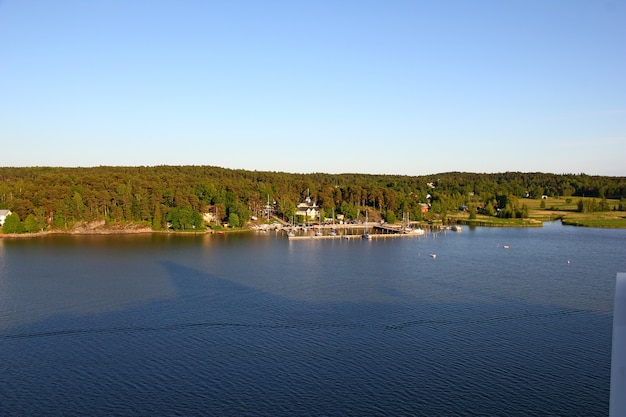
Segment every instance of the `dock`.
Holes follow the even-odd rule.
[[[290,240],[339,239],[359,239],[363,238],[363,234],[366,230],[370,230],[369,236],[374,239],[401,237],[418,237],[447,230],[451,230],[451,226],[440,226],[426,225],[415,222],[411,224],[393,225],[377,222],[368,222],[370,223],[342,224],[330,224],[303,226],[299,225],[298,226],[283,224],[279,224],[257,228],[260,231],[273,231],[284,234]]]
[[[326,234],[318,235],[309,233],[303,235],[287,236],[291,240],[331,239],[362,239],[364,233],[359,233],[349,234],[345,233],[348,230],[353,230],[358,231],[365,230],[365,225],[360,225],[357,227],[344,225],[344,227],[337,227],[336,230],[343,230],[343,233],[338,232],[334,235]],[[399,228],[377,224],[370,224],[368,227],[378,231],[378,233],[369,233],[369,236],[373,239],[400,237],[416,237],[423,236],[426,232],[416,233],[408,232]]]
[[[288,236],[288,240],[305,240],[328,239],[344,239],[349,240],[358,239],[362,239],[362,234],[356,234],[354,235],[337,235],[333,236],[329,235],[306,235]],[[380,239],[404,237],[419,237],[423,235],[400,233],[393,234],[389,233],[387,234],[383,233],[375,234],[370,233],[369,236],[373,239]]]

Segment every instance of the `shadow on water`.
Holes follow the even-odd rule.
[[[70,314],[51,319],[40,326],[27,326],[0,335],[0,339],[47,337],[77,334],[152,332],[176,330],[188,328],[229,326],[233,327],[305,329],[327,327],[368,327],[379,330],[388,330],[421,325],[441,326],[477,324],[585,314],[583,310],[563,308],[551,308],[538,312],[535,307],[511,310],[510,306],[520,301],[512,297],[497,297],[498,304],[506,307],[502,309],[494,308],[495,295],[447,283],[447,287],[462,293],[466,292],[488,300],[490,314],[484,314],[480,305],[447,303],[443,305],[423,303],[418,310],[405,305],[395,306],[385,306],[380,304],[311,302],[290,300],[279,296],[170,261],[161,261],[160,265],[166,270],[177,295],[174,299],[141,302],[138,306],[129,306],[123,311],[104,314]],[[91,328],[73,328],[28,332],[27,328],[52,327],[51,323],[59,322],[68,324],[84,316],[87,323],[90,317],[101,322],[119,322],[110,316],[133,316],[134,325]],[[413,300],[412,295],[393,288],[380,286],[380,291],[395,298]],[[401,321],[407,312],[427,316],[415,320]],[[371,313],[375,309],[379,318],[372,318]],[[239,310],[241,314],[233,314],[233,309]],[[454,314],[455,309],[465,314]],[[479,310],[482,314],[471,314]]]
[[[282,297],[171,261],[161,262],[178,296],[128,306],[123,310],[96,314],[60,316],[0,334],[0,346],[3,356],[3,376],[0,382],[0,414],[11,415],[303,415],[578,415],[605,415],[608,408],[608,381],[610,353],[610,339],[610,317],[571,309],[531,305],[513,299],[495,309],[493,303],[439,303],[435,302],[389,303],[309,302]],[[393,297],[410,298],[407,294],[389,287]]]

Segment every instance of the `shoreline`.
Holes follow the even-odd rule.
[[[0,233],[0,239],[4,238],[8,239],[35,238],[56,235],[79,236],[94,236],[117,235],[165,234],[192,235],[196,235],[217,234],[217,232],[209,231],[196,232],[190,231],[174,231],[146,230],[123,231],[118,230],[104,231],[91,231],[87,232],[79,231],[81,232],[71,231],[60,231],[56,230],[50,231],[45,231],[33,233],[18,233],[8,234]],[[240,230],[229,232],[225,232],[228,233],[246,231],[254,231],[251,229],[249,230]]]
[[[87,231],[57,230],[43,231],[32,233],[9,233],[11,234],[0,233],[0,238],[16,239],[17,238],[32,238],[43,237],[53,235],[69,235],[82,236],[93,235],[91,236],[100,235],[117,235],[144,234],[159,233],[159,231],[138,229],[134,230],[118,230],[113,229],[109,230]]]
[[[202,231],[188,231],[154,230],[147,226],[131,225],[120,227],[119,225],[112,227],[104,227],[100,225],[97,227],[85,227],[85,224],[70,230],[50,230],[31,233],[0,233],[0,239],[23,239],[36,238],[55,235],[87,236],[108,235],[125,235],[158,234],[197,235],[203,235],[240,233],[260,231],[260,229],[254,227],[250,227],[235,229],[228,229],[217,231],[209,229]],[[583,222],[567,221],[566,219],[544,220],[534,219],[528,222],[510,223],[500,223],[484,221],[468,221],[464,219],[457,219],[457,224],[467,227],[495,227],[499,228],[504,227],[520,228],[535,227],[543,227],[544,221],[556,221],[560,220],[564,226],[581,227],[612,228],[623,228],[621,227],[612,227],[604,225],[590,225]],[[338,229],[354,228],[356,229],[365,227],[363,225],[333,225]],[[423,227],[432,228],[430,227],[441,228],[441,225],[423,225]],[[325,229],[331,227],[325,225],[321,227]],[[373,227],[375,223],[367,224]],[[387,237],[391,234],[383,234]]]

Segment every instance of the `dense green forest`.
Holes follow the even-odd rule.
[[[623,200],[626,196],[626,177],[591,176],[582,174],[558,174],[509,172],[493,174],[452,172],[423,176],[376,175],[360,174],[302,174],[237,170],[205,166],[103,167],[88,168],[58,168],[54,167],[0,168],[0,209],[9,209],[14,215],[9,224],[17,224],[21,232],[71,228],[76,222],[102,220],[108,223],[135,223],[148,225],[156,230],[171,228],[182,230],[205,228],[203,213],[217,213],[220,223],[229,222],[231,227],[242,226],[255,216],[263,218],[269,200],[274,215],[291,220],[298,204],[309,194],[329,217],[331,212],[353,219],[364,214],[364,210],[390,220],[401,217],[403,213],[410,213],[411,219],[436,216],[445,219],[446,213],[463,206],[492,215],[500,212],[523,217],[521,208],[511,206],[517,197],[540,198],[544,196],[609,198]],[[430,205],[429,214],[422,213],[420,203]]]

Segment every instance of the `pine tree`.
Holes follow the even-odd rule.
[[[15,233],[24,233],[24,226],[20,219],[19,215],[17,213],[13,213],[6,217],[4,224],[2,228],[3,233],[8,233],[6,234]]]

